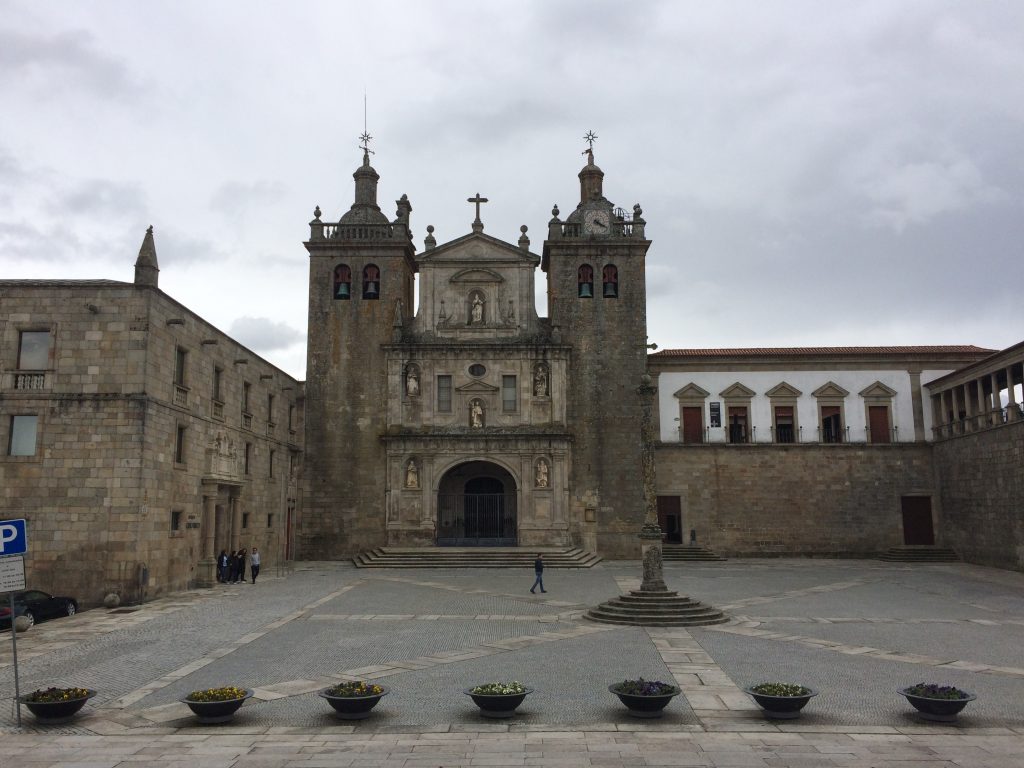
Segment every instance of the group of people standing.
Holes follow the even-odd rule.
[[[241,548],[236,552],[229,553],[223,548],[217,559],[217,571],[218,581],[222,583],[236,583],[246,581],[245,566],[247,555],[245,548]],[[260,571],[260,555],[257,547],[252,547],[251,553],[248,557],[250,564],[250,572],[253,585]]]

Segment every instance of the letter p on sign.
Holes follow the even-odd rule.
[[[26,522],[24,519],[16,520],[0,521],[0,556],[24,554],[27,550]]]

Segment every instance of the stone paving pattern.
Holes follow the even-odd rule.
[[[38,726],[26,711],[22,729],[14,726],[9,634],[0,636],[0,764],[16,766],[318,766],[631,765],[758,766],[1024,766],[1024,575],[961,564],[914,566],[867,561],[741,560],[665,566],[669,587],[729,610],[730,623],[694,629],[618,627],[591,623],[582,618],[583,609],[639,584],[637,563],[605,563],[592,570],[550,573],[547,596],[528,594],[533,574],[508,571],[360,571],[341,563],[302,564],[286,577],[173,595],[124,613],[97,610],[40,625],[18,639],[22,691],[50,684],[91,686],[100,692],[76,721],[64,726]],[[926,724],[916,718],[894,689],[923,680],[948,683],[979,693],[955,725]],[[609,682],[639,676],[677,681],[683,691],[660,721],[634,721],[605,689]],[[369,678],[392,688],[371,719],[357,723],[338,721],[314,692],[336,680]],[[197,727],[179,698],[192,689],[227,684],[250,686],[256,693],[230,725]],[[741,688],[766,679],[796,681],[821,690],[797,722],[767,721]],[[494,679],[518,679],[536,689],[512,721],[483,721],[461,689]]]

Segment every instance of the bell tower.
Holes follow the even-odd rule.
[[[571,503],[584,537],[580,544],[614,557],[640,557],[638,534],[645,512],[641,466],[641,402],[638,390],[645,374],[647,354],[645,260],[650,241],[645,238],[645,222],[638,204],[629,215],[603,197],[604,172],[594,162],[593,141],[597,137],[589,133],[586,164],[580,172],[580,202],[563,222],[556,204],[543,248],[542,266],[548,280],[548,314],[555,339],[572,346],[568,375],[567,421],[573,437],[573,459],[570,483]]]
[[[408,223],[412,207],[405,194],[397,202],[396,218],[390,222],[377,203],[378,172],[370,165],[369,137],[364,134],[362,163],[353,174],[355,185],[354,202],[337,223],[324,223],[319,205],[315,210],[306,247],[310,258],[307,369],[305,416],[304,516],[296,537],[301,558],[335,558],[343,554],[385,544],[386,523],[382,501],[385,497],[385,450],[381,438],[386,429],[387,365],[383,346],[390,343],[412,310],[416,262]]]

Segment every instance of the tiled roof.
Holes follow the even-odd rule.
[[[106,287],[123,287],[135,285],[133,283],[106,279],[83,279],[79,280],[63,279],[48,280],[44,279],[0,279],[0,287],[49,287],[53,288]]]
[[[653,358],[713,358],[717,357],[740,358],[815,357],[928,355],[987,355],[996,351],[972,345],[939,345],[937,346],[908,346],[806,347],[774,348],[717,348],[695,349],[665,349],[649,356]]]

